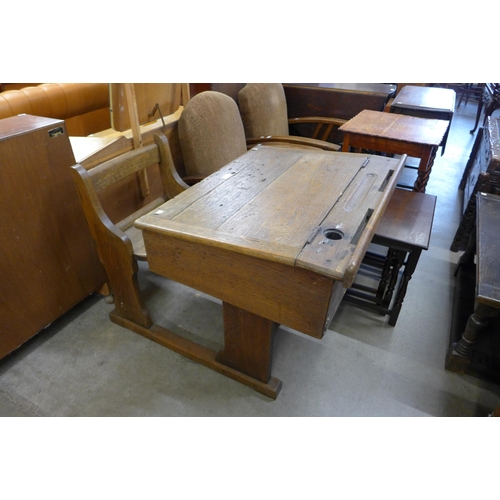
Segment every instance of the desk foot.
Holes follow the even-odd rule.
[[[201,345],[184,338],[158,325],[154,324],[149,328],[144,327],[111,312],[110,319],[115,323],[158,343],[159,344],[200,364],[247,386],[272,399],[276,399],[281,389],[282,381],[274,377],[270,377],[267,382],[263,382],[230,367],[216,360],[217,352]]]
[[[449,351],[446,358],[445,365],[445,369],[452,372],[457,374],[464,375],[470,363],[470,359],[459,354],[455,349],[455,344]]]

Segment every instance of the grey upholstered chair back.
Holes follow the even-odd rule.
[[[286,99],[283,87],[280,83],[252,83],[247,85],[238,92],[238,102],[246,136],[248,138],[267,136],[288,136],[289,132]]]
[[[205,91],[193,97],[186,105],[179,120],[179,138],[187,176],[207,176],[219,169],[247,151],[244,129],[236,102],[230,97],[222,93],[211,91]]]

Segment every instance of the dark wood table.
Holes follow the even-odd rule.
[[[199,183],[167,202],[158,209],[136,221],[136,226],[142,230],[150,268],[154,272],[213,296],[223,301],[224,331],[224,348],[218,353],[182,339],[156,325],[146,332],[137,325],[123,325],[273,398],[277,397],[282,382],[271,376],[271,358],[272,334],[277,324],[282,324],[316,338],[323,336],[347,288],[351,285],[395,187],[405,161],[384,157],[265,146],[258,146]]]
[[[349,120],[364,109],[383,111],[390,98],[395,94],[397,88],[396,84],[360,83],[284,83],[283,87],[286,95],[288,114],[289,119],[310,116],[321,116]],[[301,124],[291,126],[290,130],[295,135],[311,137],[314,130],[314,125]],[[333,130],[328,138],[329,142],[340,143],[343,135],[337,130]]]
[[[477,224],[474,238],[471,242],[472,244],[460,259],[459,265],[466,265],[474,260],[475,254],[476,266],[475,300],[474,311],[469,318],[461,339],[456,344],[452,345],[447,355],[446,368],[453,372],[465,373],[470,361],[473,346],[492,319],[498,317],[500,310],[500,239],[498,231],[500,224],[500,196],[484,193],[478,193],[476,198],[477,208]]]
[[[339,128],[344,134],[342,151],[349,152],[352,148],[362,148],[373,151],[394,154],[403,154],[420,159],[417,178],[413,187],[413,191],[424,192],[429,178],[436,154],[437,148],[441,145],[449,124],[447,120],[427,119],[390,113],[364,110]]]
[[[444,154],[447,139],[455,108],[456,96],[456,92],[452,89],[447,89],[435,87],[428,87],[407,85],[398,93],[391,105],[391,112],[424,118],[448,120],[450,124],[443,139],[442,150],[442,154]]]

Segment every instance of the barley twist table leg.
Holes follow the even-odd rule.
[[[419,166],[417,179],[416,179],[413,190],[419,192],[425,192],[427,183],[430,176],[436,155],[437,147],[431,147],[422,157]]]

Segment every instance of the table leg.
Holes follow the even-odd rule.
[[[469,364],[472,353],[472,346],[477,340],[483,330],[488,326],[490,319],[498,314],[498,310],[482,304],[476,304],[474,312],[468,319],[465,330],[461,338],[450,350],[447,356],[445,367],[449,370],[460,374],[464,374]]]
[[[421,254],[422,249],[414,249],[409,253],[399,288],[397,292],[394,305],[389,318],[388,325],[395,326],[402,307],[403,302],[407,291],[408,284],[411,279],[416,267]]]
[[[350,138],[349,134],[345,133],[344,136],[342,144],[342,152],[350,152]]]
[[[262,382],[268,382],[271,374],[272,354],[272,344],[273,334],[276,328],[276,323],[232,305],[224,302],[223,306],[224,328],[224,347],[216,356],[217,361],[248,375]]]
[[[426,187],[436,155],[437,149],[436,147],[431,147],[422,154],[419,165],[418,170],[418,175],[414,185],[413,191],[421,192],[425,192]]]

